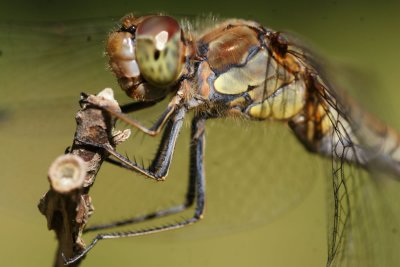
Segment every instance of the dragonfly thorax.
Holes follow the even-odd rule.
[[[208,100],[207,106],[222,106],[228,115],[243,115],[247,118],[261,120],[267,119],[278,120],[286,120],[298,115],[304,107],[305,99],[305,84],[299,77],[299,72],[278,61],[286,58],[284,54],[279,54],[279,60],[275,52],[275,47],[269,45],[270,33],[259,25],[251,21],[237,20],[229,20],[218,27],[199,37],[196,43],[198,56],[201,60],[196,70],[197,76],[197,93],[204,99]]]

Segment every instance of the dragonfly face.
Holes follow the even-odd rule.
[[[122,88],[130,96],[136,99],[148,101],[163,98],[177,82],[181,76],[183,68],[185,63],[187,46],[180,27],[176,20],[167,16],[151,16],[135,18],[136,17],[128,16],[121,21],[123,25],[120,31],[112,33],[108,38],[107,51],[110,59],[109,63],[114,73],[115,73]]]

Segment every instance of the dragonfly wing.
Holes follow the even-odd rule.
[[[390,204],[385,198],[388,188],[383,185],[384,181],[383,176],[391,175],[395,187],[400,188],[397,182],[400,178],[398,155],[398,134],[392,129],[365,112],[335,85],[333,83],[323,82],[326,94],[330,99],[321,100],[330,103],[330,109],[335,111],[329,116],[334,127],[331,147],[332,151],[332,178],[333,192],[331,205],[333,209],[331,230],[329,239],[329,250],[328,265],[331,261],[334,266],[392,266],[394,258],[393,249],[400,240],[398,236],[394,236],[391,230],[399,222],[392,210],[395,206]]]
[[[389,152],[394,148],[387,149],[384,144],[388,140],[375,130],[379,128],[388,128],[379,123],[375,124],[370,120],[371,116],[361,111],[355,103],[346,98],[344,94],[331,84],[328,95],[335,96],[335,104],[330,107],[336,107],[336,112],[330,116],[334,127],[332,142],[332,182],[331,205],[333,212],[329,221],[333,224],[328,238],[329,242],[329,252],[328,262],[335,266],[353,266],[361,264],[361,266],[392,266],[384,263],[393,260],[391,251],[395,244],[387,232],[391,225],[395,224],[395,218],[390,222],[387,218],[391,216],[390,205],[384,205],[385,188],[379,185],[381,181],[379,173],[387,171],[398,176],[396,164],[392,159],[385,160],[391,156]],[[394,171],[389,170],[386,166],[390,167],[394,166]],[[392,144],[397,141],[388,141]],[[331,91],[333,87],[336,91]]]
[[[397,181],[400,176],[398,144],[399,136],[394,130],[386,126],[365,112],[344,93],[337,84],[328,79],[330,75],[326,72],[327,67],[296,39],[286,36],[288,44],[288,52],[297,57],[307,68],[313,77],[314,86],[319,92],[318,98],[320,103],[324,103],[329,122],[332,126],[332,130],[328,138],[327,150],[324,154],[332,158],[331,173],[331,180],[328,185],[328,266],[393,266],[395,259],[393,252],[400,239],[392,231],[398,224],[393,207],[385,198],[389,190],[381,185],[383,172],[389,172]],[[398,182],[391,180],[395,185],[399,187]]]

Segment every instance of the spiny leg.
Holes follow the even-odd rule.
[[[64,258],[66,264],[70,264],[76,262],[84,256],[95,246],[98,241],[105,239],[139,236],[154,233],[175,229],[181,228],[187,225],[193,224],[201,219],[203,215],[205,203],[205,180],[203,164],[204,154],[204,138],[205,118],[202,117],[198,118],[194,118],[192,122],[191,142],[190,151],[190,166],[189,175],[193,177],[195,189],[195,195],[193,196],[196,200],[195,214],[191,218],[175,223],[139,231],[133,231],[109,233],[101,234],[97,235],[87,247],[87,248],[78,255],[70,259]]]
[[[135,102],[126,104],[120,107],[122,112],[124,113],[128,113],[137,111],[145,109],[155,105],[158,102],[152,101],[145,102],[141,101],[139,102]],[[87,99],[89,95],[86,95],[88,94],[82,92],[81,95],[81,100],[80,102],[82,106],[84,103],[88,103],[86,99]],[[120,162],[108,158],[104,161],[106,161],[114,165],[121,166]],[[72,148],[68,146],[65,150],[64,154],[66,154],[70,153],[70,148]],[[104,110],[108,110],[106,109],[108,108],[99,106],[99,108],[103,109]],[[92,102],[91,105],[95,105]]]
[[[123,112],[131,112],[147,108],[155,104],[154,102],[142,102],[144,103],[138,102],[129,104],[121,107],[122,112],[115,111],[106,106],[97,106],[106,111],[110,114],[116,118],[141,131],[151,136],[155,136],[159,134],[164,126],[173,115],[178,109],[177,105],[173,99],[166,109],[155,123],[149,128],[145,126],[140,122],[128,116]]]
[[[140,101],[138,102],[134,102],[122,105],[123,106],[120,106],[122,113],[129,113],[134,112],[148,108],[153,106],[158,103],[154,101],[150,101],[144,102],[145,101]]]
[[[196,184],[195,176],[189,174],[189,179],[187,191],[185,198],[185,202],[183,204],[168,208],[163,210],[157,211],[141,216],[134,217],[105,224],[98,225],[94,225],[86,228],[83,232],[86,233],[92,231],[94,231],[127,225],[133,224],[150,220],[174,214],[181,212],[191,207],[194,203]],[[171,135],[175,136],[171,128],[172,126],[168,124],[165,130],[164,135],[158,148],[158,151],[154,160],[152,164],[156,166],[163,162],[164,158],[172,158],[172,155],[162,156],[171,153],[172,153],[173,149],[168,149],[168,145],[170,140]],[[120,167],[125,168],[129,170],[133,170],[131,167],[115,159],[108,159],[111,163]]]
[[[121,162],[120,166],[140,173],[150,178],[155,180],[160,181],[164,180],[168,173],[172,158],[176,143],[176,141],[183,124],[184,117],[187,112],[185,108],[180,108],[173,114],[171,120],[169,120],[165,129],[164,134],[159,147],[158,151],[149,168],[147,168],[136,163],[119,153],[112,147],[109,145],[105,145],[94,143],[89,140],[84,140],[78,139],[76,140],[85,146],[92,146],[100,149],[104,149],[111,155]]]
[[[189,175],[189,179],[188,183],[187,192],[185,196],[185,201],[183,204],[174,206],[166,209],[157,211],[141,216],[134,217],[105,224],[97,225],[90,226],[84,229],[83,233],[111,228],[133,224],[134,224],[146,221],[163,217],[181,212],[189,208],[193,205],[195,196],[195,181],[194,176]],[[111,159],[113,164],[117,165],[121,167],[127,168],[115,159]]]

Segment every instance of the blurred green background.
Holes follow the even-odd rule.
[[[114,87],[118,101],[125,104],[130,100],[120,92],[112,74],[107,69],[104,54],[104,40],[119,18],[130,12],[144,14],[161,11],[173,15],[192,17],[212,13],[225,18],[241,18],[257,20],[267,27],[295,32],[309,42],[338,69],[336,76],[355,86],[347,88],[367,109],[394,127],[400,129],[398,98],[399,57],[398,48],[400,44],[398,12],[400,5],[393,1],[250,1],[225,3],[207,0],[195,2],[133,1],[24,1],[0,2],[0,138],[2,175],[0,191],[1,233],[0,254],[3,266],[51,266],[56,247],[55,234],[47,231],[45,219],[36,208],[39,198],[48,188],[46,176],[48,166],[72,141],[75,126],[74,115],[78,109],[79,92],[95,93],[106,87]],[[90,253],[81,266],[241,266],[325,266],[327,254],[326,235],[327,228],[325,199],[328,162],[306,153],[284,126],[244,124],[230,121],[212,121],[207,126],[206,168],[208,200],[205,219],[199,224],[175,231],[136,238],[102,241]],[[104,166],[91,193],[96,210],[91,222],[103,222],[178,204],[183,198],[187,172],[188,126],[180,138],[169,178],[162,185],[110,166]],[[138,133],[132,142],[121,147],[123,152],[148,159],[154,154],[156,142]],[[151,122],[162,110],[162,105],[154,110],[137,113],[138,117]],[[173,221],[182,217],[178,217],[150,223],[152,225]],[[89,243],[90,235],[84,239]]]

